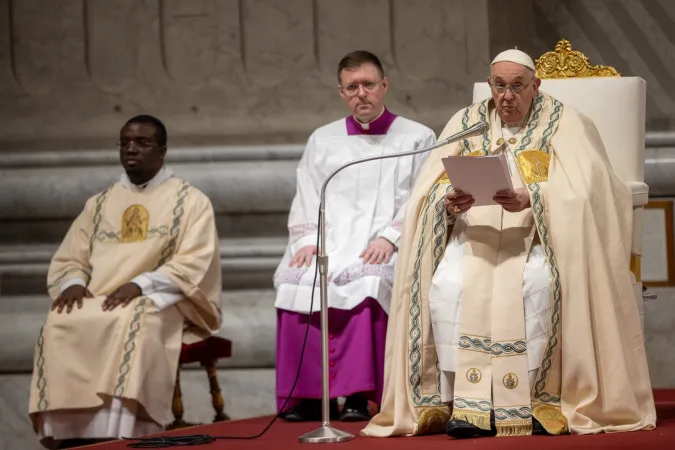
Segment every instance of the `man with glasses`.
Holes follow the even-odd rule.
[[[182,341],[195,342],[217,332],[221,323],[220,301],[221,279],[219,244],[212,205],[205,195],[164,166],[168,134],[162,122],[152,116],[142,115],[131,119],[122,127],[118,144],[120,161],[124,170],[119,181],[87,201],[83,211],[75,220],[53,258],[48,273],[48,290],[53,302],[37,342],[29,409],[30,417],[40,440],[47,448],[68,448],[105,440],[157,433],[171,418],[171,402]]]
[[[402,152],[431,145],[435,142],[435,134],[429,128],[391,113],[384,105],[389,83],[378,57],[366,51],[354,51],[339,61],[337,72],[339,94],[351,112],[349,116],[319,128],[310,136],[297,170],[297,189],[288,218],[289,244],[274,277],[277,294],[277,405],[287,421],[321,420],[321,353],[319,315],[320,300],[318,282],[312,298],[317,248],[317,227],[320,188],[325,177],[342,164],[363,157]],[[344,421],[368,420],[368,400],[379,403],[382,390],[385,336],[396,253],[406,199],[425,158],[421,155],[370,162],[350,167],[338,174],[328,186],[326,193],[327,253],[330,257],[328,280],[330,385],[331,415]],[[308,319],[311,324],[300,375],[291,400],[283,407],[296,379]],[[344,407],[338,415],[337,397],[346,397]]]
[[[532,58],[519,50],[508,50],[495,57],[490,69],[491,97],[457,112],[443,131],[441,139],[484,119],[491,127],[483,134],[435,150],[421,173],[408,201],[393,297],[387,348],[386,384],[381,413],[373,419],[363,433],[372,436],[412,435],[444,430],[452,437],[582,434],[653,429],[656,419],[641,327],[629,267],[632,221],[631,189],[613,172],[594,122],[574,109],[541,91]],[[471,193],[454,190],[440,159],[448,155],[479,157],[505,153],[514,189],[494,193],[494,205],[475,206]]]

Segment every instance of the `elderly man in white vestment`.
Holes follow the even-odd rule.
[[[363,157],[407,151],[435,144],[435,133],[427,127],[394,114],[385,107],[384,99],[390,83],[377,56],[365,51],[354,51],[339,61],[337,73],[340,95],[352,112],[349,116],[321,127],[310,136],[297,170],[297,191],[292,204],[288,222],[289,244],[274,277],[277,294],[277,403],[287,421],[320,420],[321,372],[319,313],[315,313],[320,306],[318,282],[311,305],[317,248],[317,225],[320,187],[325,177],[342,164]],[[347,397],[339,417],[336,400],[331,401],[331,415],[344,421],[369,420],[368,401],[380,403],[383,381],[383,363],[387,321],[397,247],[406,199],[426,156],[422,155],[374,161],[346,168],[332,180],[326,191],[327,253],[330,257],[328,295],[330,343],[330,398]],[[290,401],[283,407],[295,381],[308,319],[312,323],[299,379]]]
[[[163,164],[166,151],[167,134],[164,125],[155,117],[144,115],[131,118],[120,131],[119,152],[124,172],[118,182],[88,200],[52,259],[48,275],[48,292],[54,301],[37,340],[29,409],[34,430],[47,448],[70,448],[102,440],[130,437],[159,432],[170,419],[172,397],[182,342],[195,342],[217,332],[221,323],[220,301],[221,273],[218,239],[212,205],[206,196],[187,182],[177,177]]]
[[[450,136],[476,122],[486,120],[491,127],[484,134],[435,150],[417,181],[408,204],[397,270],[388,335],[384,398],[381,411],[362,432],[371,436],[413,435],[442,431],[455,438],[541,434],[582,434],[653,429],[656,418],[641,327],[629,269],[632,229],[632,199],[629,187],[613,171],[594,122],[574,109],[541,91],[532,58],[519,50],[506,50],[493,59],[488,80],[493,96],[461,110],[451,119],[440,137]],[[494,205],[476,206],[470,193],[453,190],[440,159],[448,154],[475,157],[505,153],[514,189],[494,193]]]

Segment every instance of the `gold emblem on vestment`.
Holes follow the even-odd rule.
[[[558,407],[550,405],[539,405],[533,411],[533,415],[541,424],[548,433],[552,435],[559,435],[569,433],[568,423],[566,418],[562,413],[559,406]]]
[[[518,377],[513,373],[507,373],[503,378],[503,383],[506,388],[511,390],[516,388],[518,384]]]
[[[149,214],[147,210],[143,205],[136,204],[127,208],[123,214],[122,221],[121,241],[127,243],[146,240],[149,220]]]
[[[527,184],[544,182],[548,180],[550,157],[546,152],[538,150],[524,150],[518,154],[517,161],[523,180]]]
[[[418,428],[414,434],[417,435],[433,434],[445,431],[446,424],[451,418],[449,407],[446,405],[444,406],[437,406],[416,408],[416,411],[418,419]]]
[[[466,376],[468,381],[474,384],[477,384],[482,378],[482,374],[479,369],[474,368],[472,368],[467,371],[467,375]]]

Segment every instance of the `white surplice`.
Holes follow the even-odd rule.
[[[427,157],[427,153],[419,155],[372,161],[349,167],[336,175],[328,185],[326,192],[326,248],[329,259],[328,272],[328,307],[351,310],[368,297],[375,298],[388,314],[394,274],[395,253],[388,264],[363,264],[359,256],[375,238],[382,237],[396,245],[400,235],[405,203],[414,184],[415,179]],[[291,207],[288,223],[290,238],[284,256],[274,275],[274,284],[277,291],[276,308],[294,312],[309,313],[315,270],[316,256],[310,267],[294,268],[288,267],[292,256],[302,247],[316,245],[321,185],[326,176],[342,164],[364,157],[410,151],[434,144],[436,139],[434,132],[425,126],[399,116],[394,119],[385,135],[349,135],[344,118],[317,129],[309,139],[297,170],[297,191]],[[317,278],[312,311],[319,311],[319,282]]]

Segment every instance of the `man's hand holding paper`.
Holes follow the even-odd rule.
[[[453,188],[453,192],[446,194],[445,202],[447,211],[452,214],[458,215],[468,211],[472,206],[501,205],[507,212],[519,212],[530,206],[529,196],[526,188],[518,188],[514,190],[505,154],[480,157],[467,157],[453,156],[442,159],[443,163]]]
[[[514,190],[501,190],[497,192],[494,198],[494,201],[501,205],[507,212],[519,212],[529,207],[530,205],[530,198],[526,187],[521,187]]]

